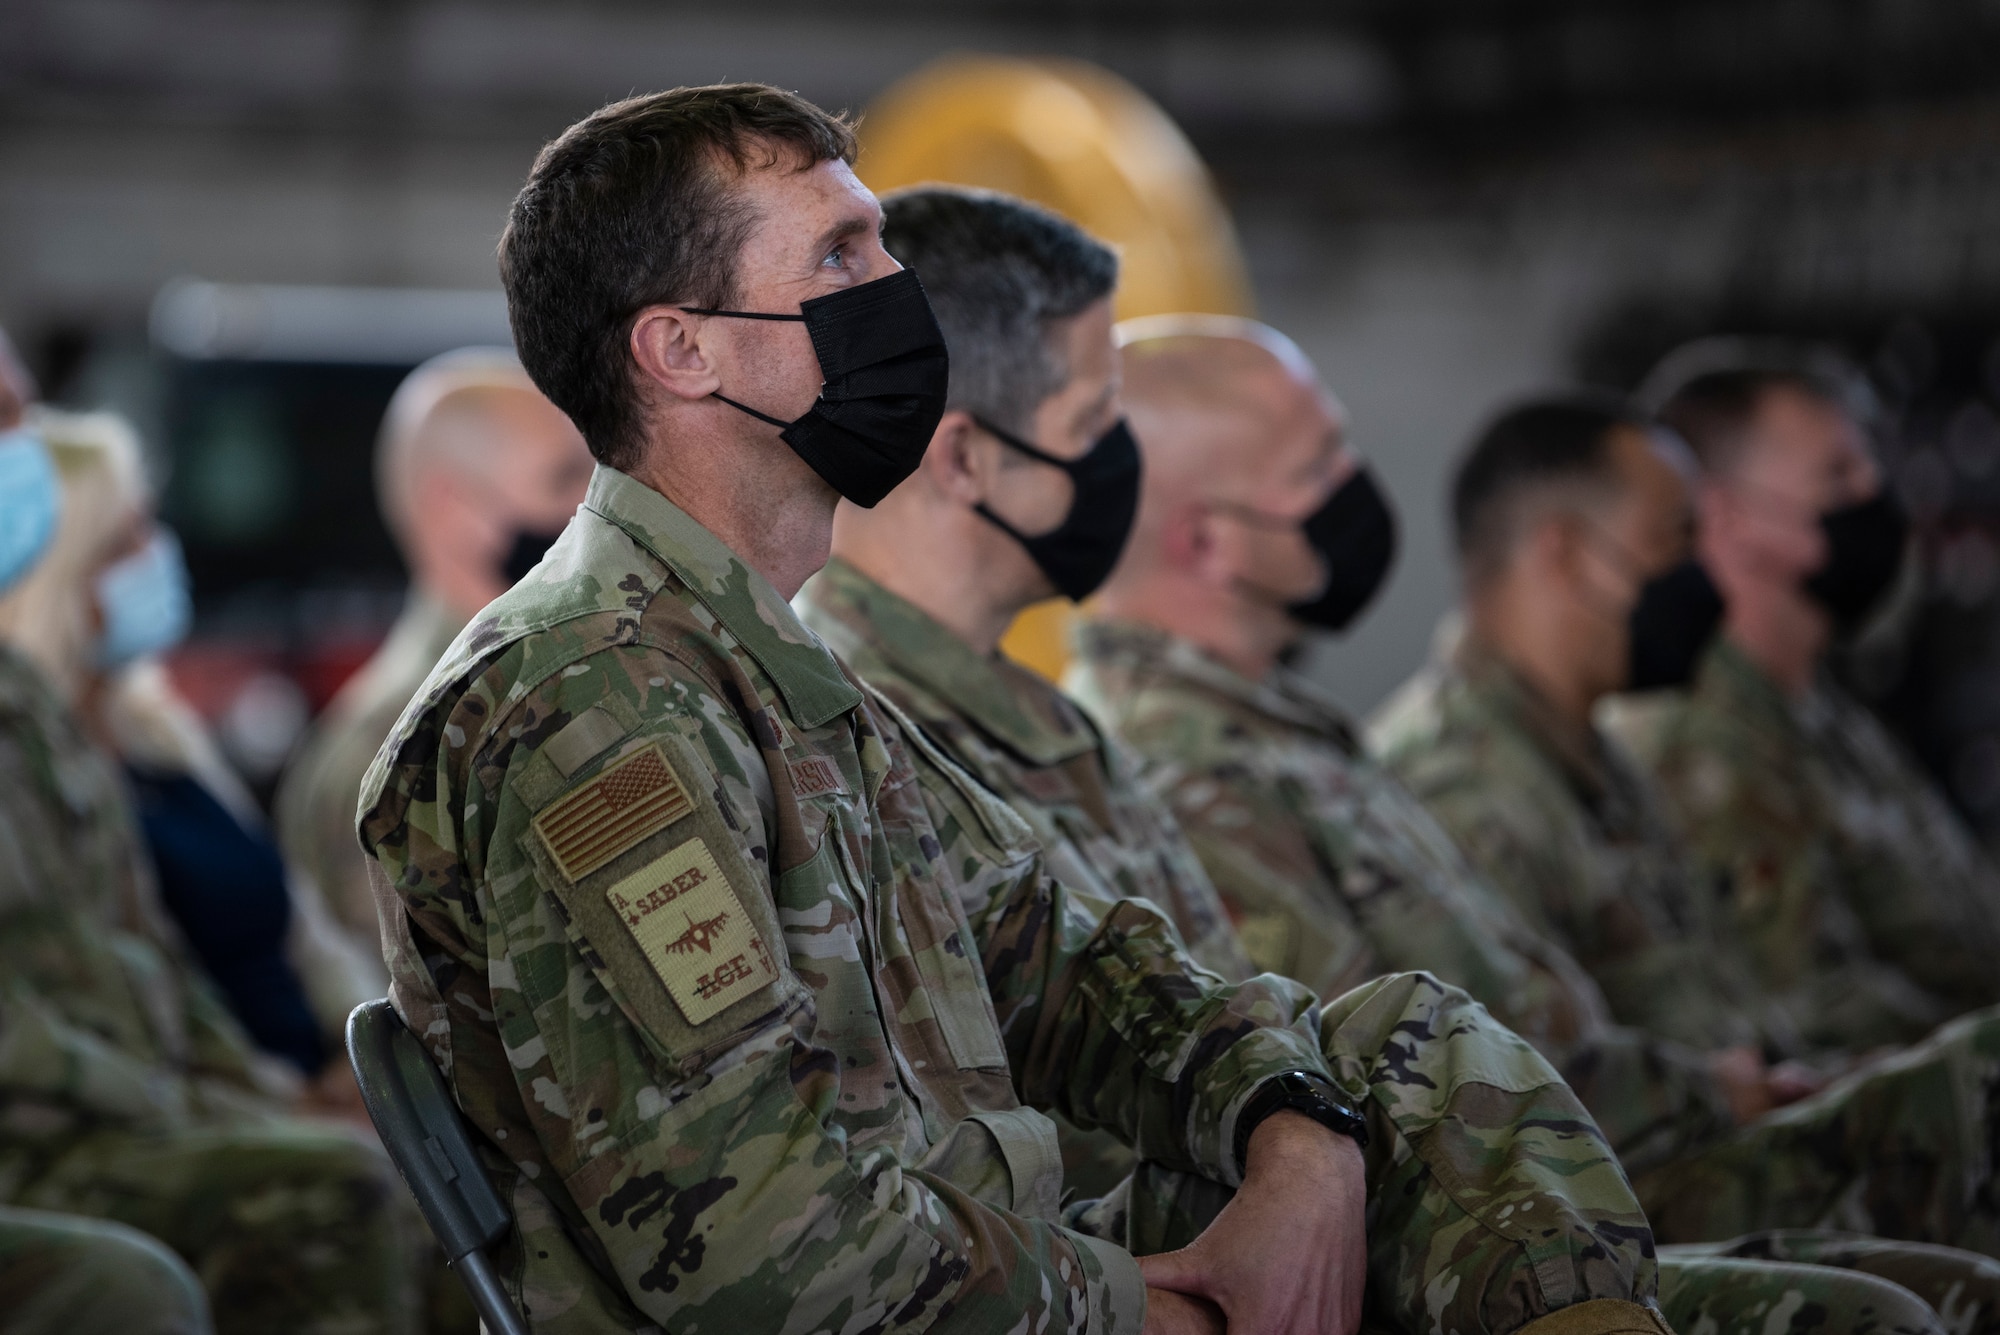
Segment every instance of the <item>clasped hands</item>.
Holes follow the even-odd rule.
[[[1148,1290],[1146,1335],[1273,1335],[1353,1335],[1360,1322],[1366,1277],[1365,1184],[1363,1157],[1355,1142],[1296,1112],[1279,1111],[1258,1124],[1247,1145],[1244,1183],[1207,1229],[1185,1249],[1138,1259]]]

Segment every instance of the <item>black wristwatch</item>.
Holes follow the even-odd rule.
[[[1348,1137],[1364,1148],[1369,1141],[1364,1117],[1350,1105],[1337,1086],[1317,1075],[1296,1069],[1273,1077],[1258,1088],[1238,1117],[1234,1149],[1239,1171],[1247,1166],[1247,1149],[1252,1133],[1261,1122],[1278,1111],[1300,1112],[1337,1133]]]

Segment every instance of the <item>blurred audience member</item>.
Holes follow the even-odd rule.
[[[154,1234],[194,1265],[223,1332],[407,1332],[415,1315],[417,1234],[402,1191],[379,1149],[347,1129],[285,1115],[292,1082],[276,1080],[162,923],[117,771],[87,737],[71,704],[104,695],[95,652],[118,617],[53,596],[58,586],[89,591],[99,575],[149,542],[129,434],[98,429],[93,445],[69,440],[53,452],[77,486],[60,485],[39,440],[0,438],[0,588],[41,558],[29,580],[0,596],[0,1096],[0,1205],[0,1314],[10,1329],[199,1331],[206,1326],[188,1275],[127,1231],[64,1222],[56,1212],[95,1216]],[[60,690],[48,675],[48,663],[72,669]]]
[[[1615,1022],[1596,980],[1484,879],[1411,793],[1367,753],[1343,708],[1285,661],[1318,633],[1351,627],[1390,569],[1397,530],[1388,502],[1348,443],[1347,415],[1291,340],[1255,322],[1215,316],[1160,316],[1123,324],[1126,400],[1147,466],[1134,540],[1080,631],[1068,685],[1143,756],[1143,777],[1174,807],[1261,967],[1307,979],[1329,996],[1374,973],[1422,969],[1466,990],[1555,1061],[1610,1138],[1641,1196],[1716,1151],[1733,1163],[1791,1154],[1786,1114],[1764,1114],[1807,1089],[1747,1048],[1704,1053]],[[2000,1264],[1936,1246],[1791,1229],[1661,1255],[1661,1302],[1675,1330],[1734,1329],[1737,1316],[1806,1307],[1835,1328],[1881,1329],[1880,1275],[1950,1310],[2000,1311]]]
[[[334,699],[307,738],[281,785],[275,809],[280,840],[291,861],[315,880],[344,928],[376,949],[377,925],[367,866],[355,834],[355,811],[363,776],[400,713],[451,642],[475,613],[530,571],[583,499],[593,461],[571,422],[535,389],[510,350],[465,349],[438,357],[413,371],[397,391],[383,424],[376,462],[382,512],[409,568],[412,582],[405,610],[382,647]]]
[[[185,1265],[159,1242],[125,1226],[78,1216],[0,1206],[0,1328],[22,1335],[133,1332],[149,1335],[196,1335],[210,1329],[201,1286]],[[20,403],[12,399],[0,403],[0,414],[10,414],[0,426],[0,594],[4,594],[40,560],[52,539],[61,507],[61,485],[45,446],[36,434],[18,429]],[[13,1003],[0,1000],[0,1050],[13,1051],[8,1040],[17,1034]],[[17,1068],[0,1057],[0,1084],[14,1085]],[[0,395],[13,391],[6,368],[0,365]],[[5,358],[4,335],[0,335],[0,358]]]
[[[1734,1047],[1758,1067],[1765,1056],[1797,1052],[1846,1077],[1764,1122],[1636,1183],[1658,1236],[1669,1241],[1710,1240],[1768,1227],[1819,1227],[1955,1245],[2000,1258],[2000,1203],[1991,1194],[1991,1143],[2000,1112],[1990,1074],[2000,1057],[2000,1013],[1969,1017],[1874,1063],[1851,1051],[1806,1048],[1781,998],[1763,989],[1712,881],[1702,875],[1667,823],[1651,778],[1594,723],[1593,708],[1615,690],[1686,687],[1723,614],[1720,600],[1695,557],[1694,465],[1678,442],[1617,402],[1567,397],[1530,401],[1499,416],[1458,467],[1451,500],[1465,605],[1463,634],[1378,714],[1374,737],[1385,759],[1424,802],[1484,877],[1593,975],[1618,1022],[1709,1052]]]
[[[31,419],[49,444],[67,492],[62,521],[46,557],[0,608],[0,635],[40,669],[100,746],[123,762],[163,906],[260,1049],[284,1059],[308,1079],[328,1070],[331,1094],[352,1088],[338,1042],[345,1015],[359,1001],[380,993],[378,966],[331,926],[310,887],[293,888],[251,797],[221,758],[194,711],[177,695],[158,660],[187,630],[190,608],[186,573],[173,535],[153,522],[138,443],[122,420],[108,414],[72,415],[36,408]]]
[[[1675,354],[1650,388],[1663,403],[1662,419],[1684,437],[1701,463],[1702,557],[1729,601],[1724,635],[1705,657],[1692,693],[1615,715],[1619,729],[1660,778],[1669,813],[1709,873],[1727,887],[1728,912],[1766,986],[1790,998],[1810,1039],[1846,1047],[1915,1040],[1941,1016],[2000,1001],[2000,872],[1915,761],[1865,706],[1844,691],[1824,668],[1827,652],[1862,629],[1896,582],[1908,528],[1869,451],[1867,436],[1836,367],[1733,340],[1708,340]]]

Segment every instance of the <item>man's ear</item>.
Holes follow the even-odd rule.
[[[1228,584],[1235,576],[1224,547],[1218,513],[1213,507],[1197,502],[1188,502],[1178,506],[1165,518],[1161,533],[1163,554],[1169,568],[1208,584]]]
[[[700,337],[705,320],[672,305],[656,305],[642,309],[632,323],[627,345],[642,378],[665,393],[684,400],[698,400],[720,389],[720,379]]]
[[[925,478],[942,493],[966,505],[976,504],[986,498],[986,466],[982,460],[982,436],[969,413],[960,409],[952,409],[945,412],[934,432],[920,467]]]
[[[1538,579],[1568,581],[1575,577],[1583,548],[1581,524],[1573,515],[1557,512],[1545,514],[1536,520],[1521,540],[1515,561],[1524,564]]]

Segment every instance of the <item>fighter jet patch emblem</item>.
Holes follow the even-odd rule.
[[[703,840],[696,836],[611,886],[604,894],[691,1025],[700,1025],[730,1005],[778,980],[778,971],[770,944],[764,941]]]
[[[533,828],[560,872],[574,883],[649,836],[691,813],[692,802],[657,743],[620,760],[534,817]]]

